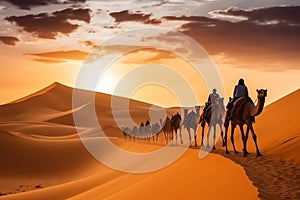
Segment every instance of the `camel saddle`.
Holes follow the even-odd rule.
[[[238,98],[235,102],[234,100],[233,105],[230,111],[228,112],[232,113],[230,115],[230,120],[234,114],[235,115],[241,116],[243,113],[244,106],[249,102],[252,102],[250,103],[254,104],[251,98],[249,97],[242,97]],[[253,122],[255,122],[255,118],[253,116]]]

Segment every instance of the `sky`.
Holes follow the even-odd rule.
[[[232,94],[234,86],[240,78],[244,79],[252,99],[256,100],[256,89],[264,88],[268,90],[267,105],[298,89],[300,85],[300,2],[296,0],[233,0],[229,1],[213,0],[117,0],[107,1],[85,0],[0,0],[0,93],[0,104],[4,104],[23,97],[56,82],[70,86],[128,97],[168,107],[179,105],[182,100],[184,105],[195,103],[203,105],[212,88],[217,88],[221,95],[227,100]]]

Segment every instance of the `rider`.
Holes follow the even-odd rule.
[[[213,92],[209,95],[207,103],[208,105],[215,104],[216,103],[216,99],[219,98],[219,94],[218,94],[216,89],[215,88],[211,91]]]
[[[238,84],[235,86],[233,94],[233,97],[229,102],[227,106],[228,111],[229,110],[233,108],[233,105],[236,100],[241,97],[248,97],[248,90],[246,85],[245,84],[243,79],[241,79],[243,78],[239,79]]]
[[[218,94],[216,89],[215,88],[211,91],[213,92],[209,95],[208,100],[203,110],[204,114],[205,113],[209,106],[216,103],[216,99],[220,98],[219,97],[219,94]]]

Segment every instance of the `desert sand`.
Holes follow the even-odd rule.
[[[103,138],[97,137],[96,128],[87,126],[78,131],[74,125],[73,113],[86,111],[94,105],[87,102],[72,109],[72,95],[73,89],[58,83],[54,83],[38,92],[8,104],[0,106],[0,199],[136,199],[186,199],[190,198],[203,199],[300,199],[300,161],[299,157],[300,125],[297,115],[300,111],[300,89],[293,93],[265,107],[263,113],[257,117],[254,125],[258,138],[258,142],[263,156],[257,158],[254,153],[253,142],[250,136],[249,143],[250,156],[246,158],[240,154],[234,154],[230,148],[231,154],[227,155],[219,140],[216,146],[218,148],[202,159],[198,158],[199,148],[190,148],[174,163],[160,170],[152,172],[138,174],[121,172],[110,168],[98,161],[87,151],[79,137],[80,134],[89,136],[89,140],[92,140],[101,146]],[[95,96],[95,108],[99,123],[107,136],[115,144],[124,149],[134,152],[150,152],[161,148],[164,144],[161,140],[158,144],[141,141],[130,141],[123,138],[122,132],[114,122],[110,104],[112,96],[98,93]],[[144,121],[149,118],[148,111],[151,105],[141,102],[130,100],[130,114],[137,123]],[[241,151],[240,133],[236,131],[235,137],[238,150]],[[167,109],[168,115],[174,114],[179,108]],[[92,93],[88,91],[80,91],[83,97]],[[128,101],[120,97],[121,101]],[[198,135],[202,132],[198,128]]]

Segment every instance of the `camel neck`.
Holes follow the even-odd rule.
[[[200,116],[200,110],[198,108],[196,111],[197,116]]]
[[[253,106],[250,111],[251,116],[254,116],[252,117],[259,115],[262,111],[264,106],[265,100],[265,98],[258,98],[258,102],[257,105]]]
[[[188,111],[187,109],[184,109],[184,121],[185,121],[187,117]]]

